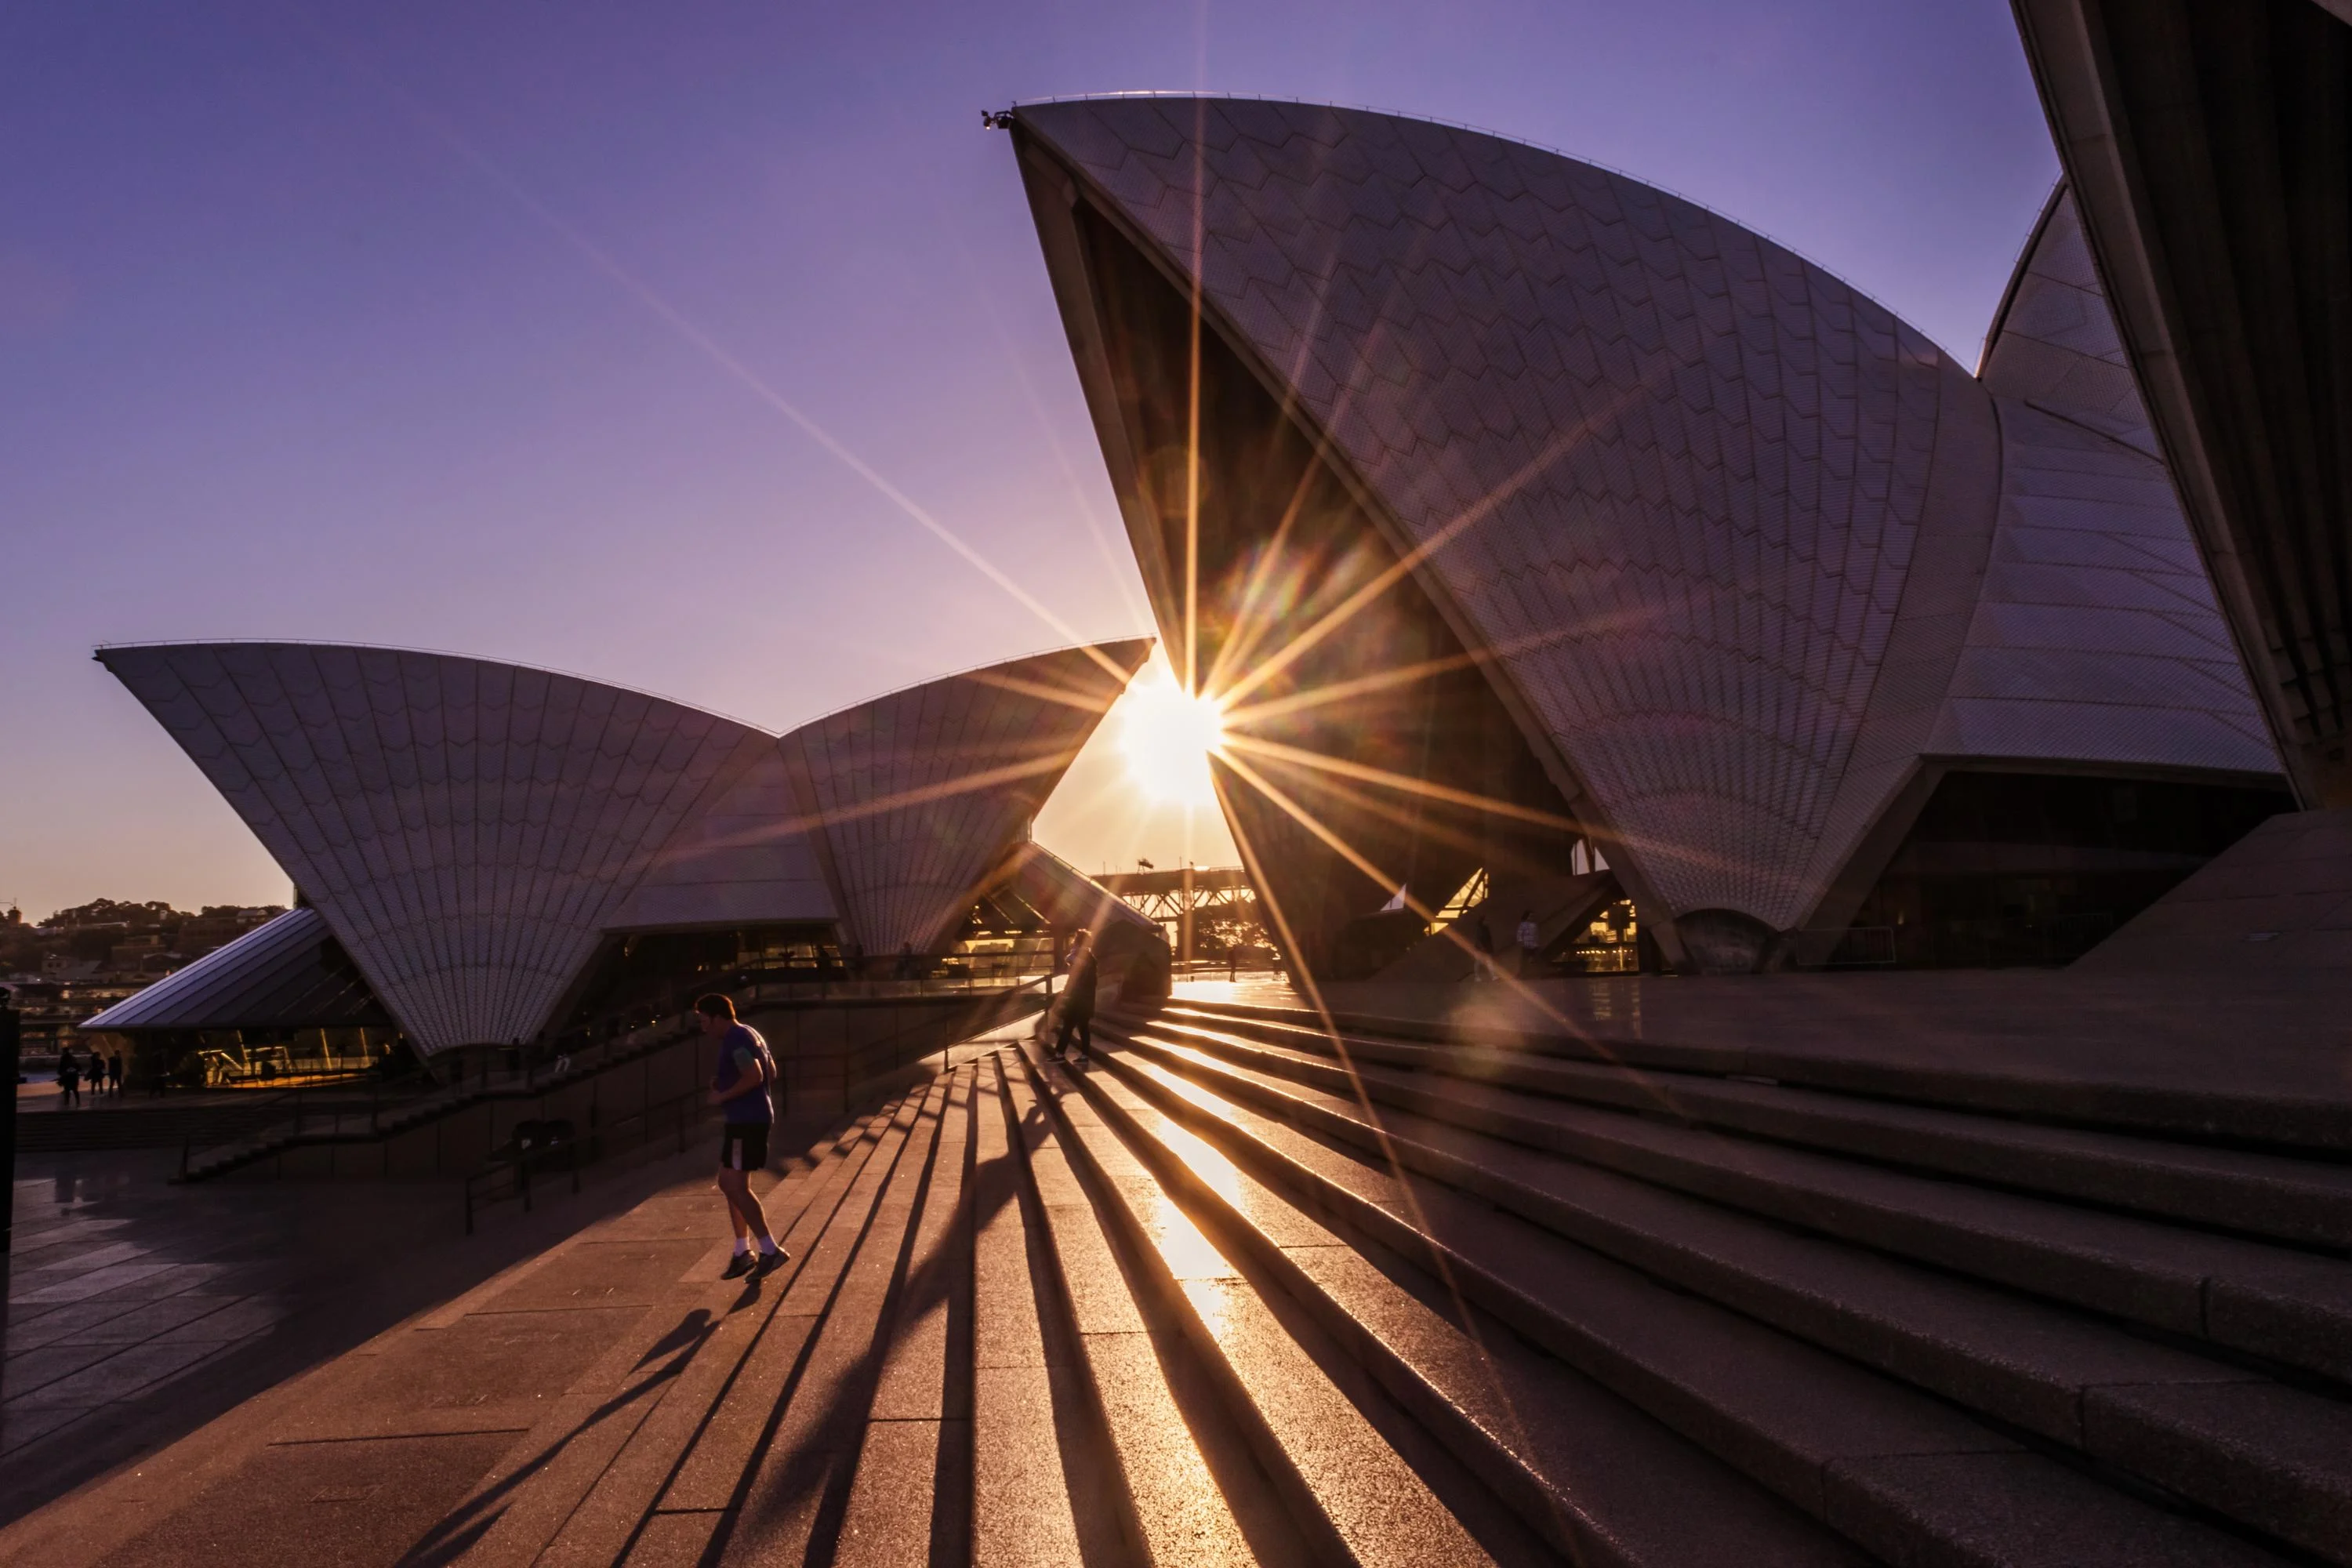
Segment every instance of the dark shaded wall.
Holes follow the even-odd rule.
[[[2158,780],[2005,772],[1955,772],[1942,779],[1856,913],[1847,942],[1825,956],[1832,965],[1890,963],[1905,967],[1965,967],[2065,963],[2089,950],[2268,818],[2294,805],[2284,791]]]

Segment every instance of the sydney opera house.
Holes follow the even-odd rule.
[[[179,742],[295,882],[298,908],[91,1020],[87,1027],[150,1037],[339,1028],[396,1032],[420,1053],[550,1042],[614,1009],[745,967],[810,979],[904,978],[1024,946],[1042,970],[1048,932],[1125,914],[1082,877],[1028,841],[1027,825],[1152,647],[1141,638],[1034,655],[896,691],[778,735],[667,700],[562,674],[440,654],[345,646],[248,643],[104,647],[97,656]]]
[[[2094,946],[2275,812],[2320,801],[2341,765],[2341,605],[2290,604],[2334,590],[2276,542],[2307,502],[2224,471],[2242,447],[2200,437],[2190,354],[2133,355],[2179,303],[2139,269],[2118,314],[2093,257],[2098,224],[2153,245],[2107,177],[2086,199],[2062,184],[2027,240],[1974,374],[1882,307],[1784,247],[1628,176],[1486,132],[1364,110],[1257,100],[1144,95],[1033,103],[1005,114],[1078,374],[1163,640],[1181,675],[1223,710],[1217,793],[1283,949],[1315,974],[1432,978],[1467,972],[1455,916],[1506,942],[1526,910],[1569,969],[1580,931],[1627,933],[1614,957],[1681,972],[2067,960]],[[121,1031],[345,1025],[396,1028],[422,1051],[548,1039],[629,994],[751,953],[820,973],[877,976],[957,960],[1005,905],[1102,905],[1101,892],[1026,841],[1024,827],[1150,649],[1141,639],[1020,659],[884,697],[782,735],[570,676],[402,650],[265,644],[108,647],[99,656],[184,747],[296,882],[300,908],[89,1024]],[[2268,535],[2242,520],[2250,495],[2288,516]],[[2075,99],[2095,148],[2106,112],[2086,88]],[[2284,309],[2285,285],[2238,307]]]
[[[1466,888],[1483,888],[1502,939],[1533,908],[1549,941],[1614,902],[1638,924],[1646,963],[1692,973],[1861,962],[2000,963],[2005,942],[2038,931],[2043,961],[2086,948],[2293,799],[2267,712],[2167,468],[2069,189],[2055,192],[2023,251],[1975,374],[1884,308],[1782,246],[1628,176],[1480,132],[1364,110],[1247,100],[1138,96],[1025,104],[1007,115],[1051,279],[1132,544],[1176,667],[1225,709],[1217,784],[1231,826],[1294,952],[1332,975],[1397,973],[1413,952],[1366,938],[1386,905],[1404,904],[1406,943]]]

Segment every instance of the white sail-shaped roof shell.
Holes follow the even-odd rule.
[[[99,656],[173,735],[284,868],[420,1049],[524,1040],[540,1029],[651,858],[712,784],[747,766],[773,739],[750,727],[672,702],[572,677],[447,655],[347,647],[253,643],[106,648]]]
[[[1043,654],[934,681],[873,700],[791,731],[781,747],[801,802],[802,819],[812,823],[832,858],[848,930],[868,956],[931,950],[1038,812],[1098,721],[1150,653],[1150,638]]]
[[[449,655],[340,646],[261,643],[110,647],[97,656],[162,722],[268,847],[419,1050],[528,1040],[545,1026],[609,931],[830,921],[869,952],[928,947],[1003,859],[1151,646],[1143,639],[1037,656],[877,698],[782,737],[665,700],[570,676]]]
[[[2144,474],[2104,475],[2029,419],[2003,422],[1989,389],[1892,313],[1806,260],[1720,216],[1622,175],[1489,134],[1362,110],[1244,100],[1131,97],[1023,105],[1014,115],[1022,137],[1069,173],[1069,188],[1152,252],[1348,473],[1420,580],[1528,715],[1577,805],[1666,915],[1727,909],[1780,931],[1804,924],[1874,825],[1937,750],[2205,769],[2268,770],[2215,669],[2195,604],[2169,601],[2133,630],[2172,638],[2094,637],[2055,680],[2063,689],[2108,655],[2111,693],[2143,678],[2124,668],[2147,647],[2191,676],[2191,712],[2164,727],[2120,701],[2070,717],[2030,708],[2031,549],[2057,500],[2094,492],[2067,525],[2146,533]],[[1083,288],[1048,244],[1058,288]]]
[[[2276,753],[2153,435],[2069,192],[2060,188],[2038,226],[1991,333],[1980,378],[1997,400],[2003,443],[2000,506],[1973,623],[1931,749],[1944,754],[2273,773]]]

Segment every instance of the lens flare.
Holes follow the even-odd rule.
[[[1186,691],[1163,655],[1157,654],[1119,700],[1119,742],[1132,783],[1148,797],[1161,804],[1213,805],[1214,797],[1208,759],[1223,746],[1223,724],[1221,706],[1213,698]]]

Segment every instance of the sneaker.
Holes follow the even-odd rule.
[[[754,1269],[758,1276],[762,1277],[776,1270],[791,1260],[791,1255],[781,1247],[775,1253],[760,1255]]]
[[[720,1277],[725,1280],[742,1277],[752,1272],[758,1264],[752,1253],[747,1252],[733,1256]]]

